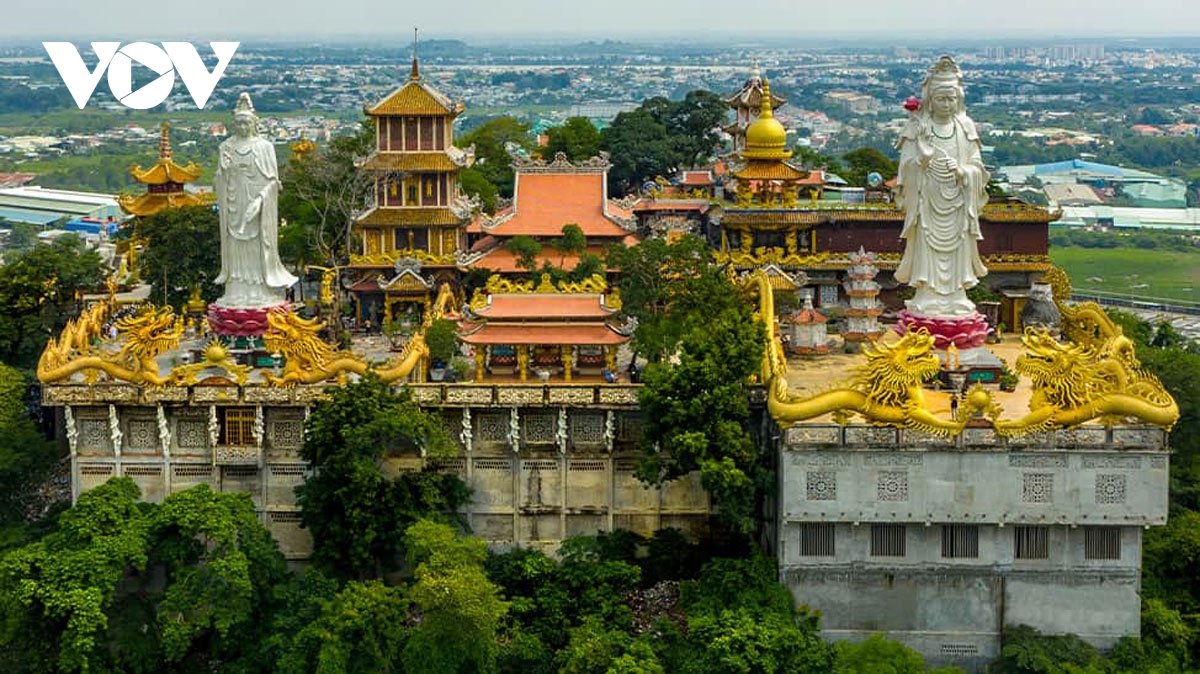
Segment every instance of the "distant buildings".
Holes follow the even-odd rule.
[[[46,225],[62,219],[88,218],[101,221],[118,220],[124,217],[115,199],[112,195],[67,190],[49,189],[37,186],[26,186],[0,190],[0,218],[13,223],[24,223],[38,225]]]

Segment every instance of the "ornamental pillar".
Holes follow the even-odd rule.
[[[572,381],[573,347],[569,345],[565,345],[561,347],[564,372],[564,379],[567,383]]]
[[[484,375],[486,363],[487,351],[488,347],[485,345],[479,345],[476,349],[474,354],[475,366],[475,383],[482,383],[484,380]]]
[[[616,363],[617,347],[612,345],[603,346],[605,361],[607,369],[615,375],[617,371]]]
[[[528,345],[516,345],[516,354],[518,367],[519,381],[523,383],[528,381],[528,368],[530,355]]]

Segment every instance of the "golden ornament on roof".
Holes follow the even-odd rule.
[[[746,128],[746,145],[742,155],[745,159],[756,160],[783,160],[790,157],[791,153],[786,150],[786,130],[780,122],[774,118],[771,105],[771,98],[768,79],[764,78],[759,117]]]

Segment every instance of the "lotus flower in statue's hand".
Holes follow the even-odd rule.
[[[917,112],[920,108],[921,104],[921,99],[914,97],[908,97],[904,103],[904,107],[908,112],[913,113]]]

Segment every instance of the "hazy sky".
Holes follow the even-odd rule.
[[[184,37],[196,40],[242,39],[254,36],[293,37],[364,35],[395,38],[405,44],[414,24],[428,37],[543,36],[547,38],[689,36],[707,39],[723,35],[776,37],[814,35],[833,37],[949,37],[958,33],[966,37],[1200,35],[1200,0],[851,0],[847,2],[792,0],[384,0],[87,0],[5,0],[0,5],[0,36],[23,38],[126,41]]]

